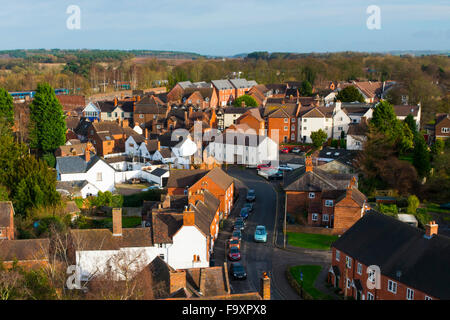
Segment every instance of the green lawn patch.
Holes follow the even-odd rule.
[[[83,206],[84,199],[82,198],[75,198],[74,201],[79,209],[81,209]]]
[[[321,271],[322,267],[318,265],[302,265],[298,266],[290,267],[289,271],[294,278],[303,289],[305,291],[315,300],[332,300],[333,298],[329,295],[326,294],[315,288],[314,284],[315,284],[317,278]],[[303,273],[303,281],[301,281],[301,273]]]
[[[137,193],[130,195],[124,195],[123,198],[124,199],[123,204],[124,207],[138,207],[142,206],[144,200],[153,201],[159,201],[161,198],[161,194],[165,193],[165,190],[155,189],[156,190],[151,190]]]
[[[301,233],[288,232],[287,234],[288,240],[288,244],[298,247],[309,249],[329,250],[332,243],[338,239],[338,236],[328,235],[315,234]]]
[[[137,217],[133,216],[131,217],[122,217],[122,227],[125,228],[134,228],[140,225],[142,220],[141,217]],[[102,221],[104,221],[105,225],[109,225],[109,223],[112,227],[112,218],[106,218]]]

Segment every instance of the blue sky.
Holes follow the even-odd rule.
[[[450,50],[450,1],[430,0],[369,0],[167,0],[68,0],[23,0],[11,1],[1,0],[0,23],[1,38],[0,49],[35,48],[146,49],[187,51],[213,55],[230,55],[255,51],[288,52],[380,51],[401,50]],[[369,5],[378,5],[381,10],[381,30],[369,30],[366,26],[367,15],[366,10]],[[65,23],[69,16],[66,12],[68,5],[78,5],[81,10],[81,30],[68,30]]]

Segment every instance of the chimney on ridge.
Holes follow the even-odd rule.
[[[185,206],[185,208],[183,214],[183,226],[194,226],[195,224],[195,214],[193,210],[191,210],[189,206]]]
[[[304,172],[312,172],[313,170],[312,158],[313,157],[309,156],[305,158],[305,163],[306,171]]]

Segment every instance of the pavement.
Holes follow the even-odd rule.
[[[331,260],[331,251],[311,250],[288,246],[284,247],[283,223],[284,219],[284,200],[282,194],[277,192],[279,182],[268,181],[257,174],[255,169],[246,169],[236,166],[229,166],[226,172],[235,179],[235,185],[239,192],[238,198],[235,203],[229,218],[225,221],[215,245],[213,257],[216,265],[221,265],[225,262],[230,263],[227,259],[226,241],[231,235],[234,221],[244,204],[248,188],[256,191],[256,199],[253,210],[246,222],[241,243],[241,262],[245,267],[248,275],[247,280],[239,281],[229,279],[232,293],[240,293],[260,291],[260,279],[263,272],[267,272],[271,278],[271,300],[301,300],[300,296],[294,291],[287,281],[286,276],[287,267],[298,265],[307,264],[321,265],[323,269],[316,282],[316,287],[327,294],[334,295],[324,284]],[[255,243],[252,238],[257,225],[265,225],[268,233],[268,243]]]

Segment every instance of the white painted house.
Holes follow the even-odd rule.
[[[94,154],[87,152],[84,156],[79,156],[57,157],[56,161],[57,181],[85,181],[89,183],[83,189],[88,186],[83,195],[83,197],[90,195],[97,195],[98,191],[106,192],[105,191],[113,192],[115,189],[115,169],[108,164],[102,159]]]
[[[218,163],[225,163],[244,164],[250,166],[252,166],[273,161],[278,161],[278,144],[268,137],[266,136],[252,134],[248,134],[232,131],[227,131],[227,132],[215,138],[214,141],[210,142],[206,149],[207,156],[213,156]]]

